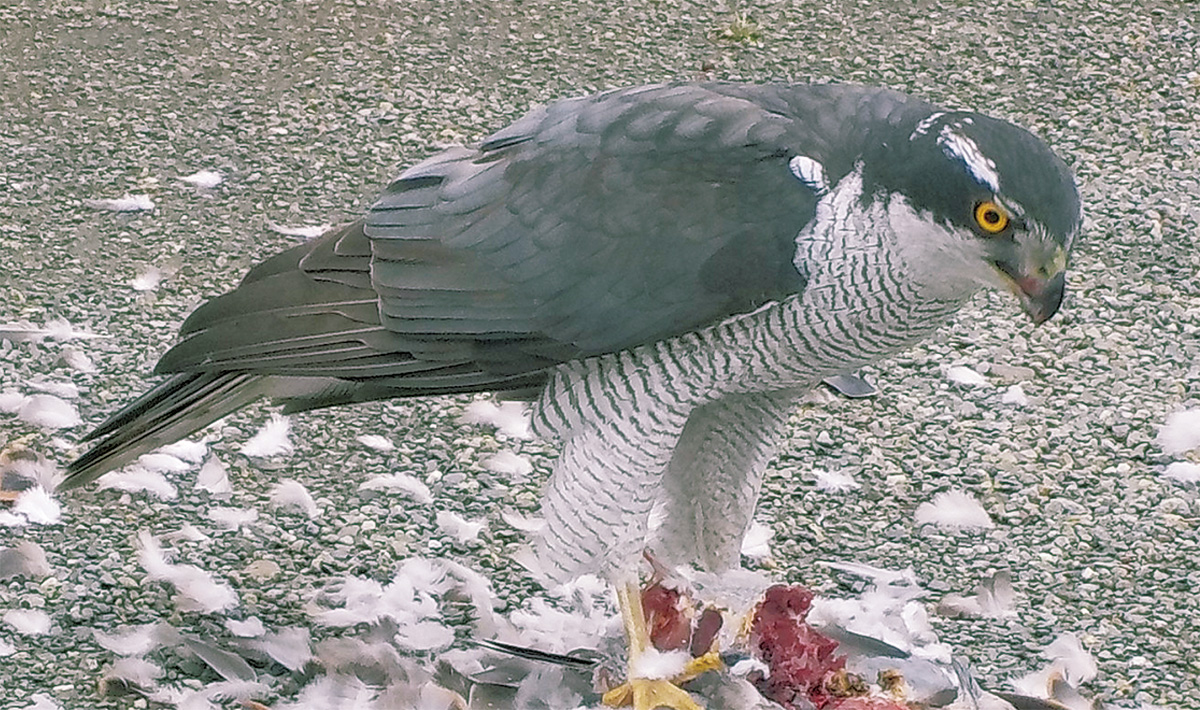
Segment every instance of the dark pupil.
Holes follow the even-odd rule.
[[[997,224],[1000,220],[1000,216],[998,212],[994,210],[989,210],[984,213],[984,217],[985,221],[989,224]]]

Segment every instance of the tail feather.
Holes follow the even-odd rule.
[[[66,478],[59,488],[67,489],[82,486],[94,480],[104,473],[128,463],[145,453],[178,440],[247,405],[268,393],[267,378],[245,373],[189,373],[176,376],[154,388],[104,422],[87,436],[87,440],[98,440],[94,447],[68,465]]]

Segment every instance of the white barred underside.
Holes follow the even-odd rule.
[[[565,364],[555,372],[535,411],[535,428],[540,435],[558,437],[564,445],[542,506],[546,525],[537,547],[542,570],[553,580],[566,580],[580,573],[631,574],[647,545],[648,516],[658,501],[668,516],[653,542],[653,549],[672,563],[721,568],[737,563],[737,549],[753,512],[763,472],[785,428],[788,415],[799,395],[829,375],[848,372],[907,346],[939,327],[972,291],[953,299],[931,298],[920,286],[902,280],[903,241],[922,236],[892,232],[888,204],[870,202],[863,209],[861,174],[848,175],[821,198],[816,217],[797,239],[796,263],[809,280],[803,293],[698,332],[624,352]]]
[[[723,571],[739,565],[742,539],[752,519],[764,472],[786,431],[789,416],[802,396],[803,390],[788,390],[727,396],[697,408],[689,419],[675,452],[663,476],[660,499],[664,521],[649,544],[657,559],[669,565],[689,565],[712,571]]]

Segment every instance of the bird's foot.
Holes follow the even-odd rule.
[[[611,707],[622,707],[631,706],[636,710],[653,710],[657,708],[668,708],[672,710],[702,710],[701,706],[692,699],[688,693],[676,685],[672,680],[664,679],[633,678],[627,682],[605,693],[602,698],[603,703]]]
[[[629,681],[606,692],[602,698],[603,702],[610,707],[620,707],[633,706],[634,710],[652,710],[663,706],[672,710],[702,710],[701,706],[692,699],[690,695],[679,686],[706,672],[719,669],[723,664],[717,652],[710,652],[688,661],[681,673],[670,679],[633,678]]]

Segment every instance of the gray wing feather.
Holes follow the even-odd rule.
[[[586,355],[607,352],[696,329],[802,289],[804,281],[790,264],[794,237],[815,212],[814,192],[792,176],[786,165],[806,131],[796,117],[765,109],[748,96],[731,96],[715,84],[643,87],[559,102],[534,112],[484,141],[477,150],[459,149],[438,155],[402,174],[367,215],[365,230],[374,248],[373,280],[384,301],[385,327],[406,332],[425,327],[426,316],[399,291],[401,270],[389,267],[409,243],[433,240],[474,258],[452,265],[442,276],[469,289],[479,283],[479,303],[504,303],[506,317],[463,303],[456,322],[474,331],[545,337]],[[427,268],[447,269],[447,264],[429,262]],[[419,271],[424,264],[414,260],[408,270]]]
[[[252,270],[239,288],[201,307],[183,326],[184,340],[160,361],[159,372],[234,372],[370,380],[370,393],[381,395],[537,387],[549,365],[576,357],[613,351],[696,329],[803,289],[803,278],[792,265],[794,238],[815,211],[816,192],[792,174],[787,161],[799,154],[820,162],[833,182],[850,169],[853,156],[835,148],[848,143],[854,116],[886,117],[907,106],[900,95],[858,88],[678,84],[627,89],[557,102],[528,115],[473,148],[451,148],[405,171],[372,206],[365,220],[267,260]]]

